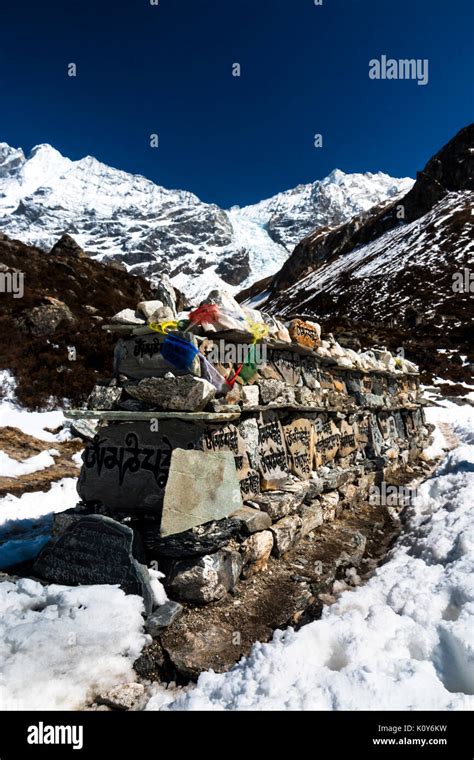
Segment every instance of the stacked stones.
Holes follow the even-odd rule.
[[[322,341],[319,325],[298,318],[286,325],[267,314],[240,306],[230,295],[213,292],[194,314],[177,314],[172,289],[166,289],[160,301],[143,303],[114,317],[109,329],[119,334],[112,382],[93,388],[88,411],[71,412],[69,417],[99,419],[97,434],[86,444],[78,487],[82,503],[58,519],[63,523],[57,542],[85,520],[103,519],[129,532],[129,556],[139,557],[139,567],[156,561],[172,597],[199,605],[220,599],[240,581],[266,569],[270,554],[281,559],[299,540],[339,514],[352,500],[366,496],[370,486],[383,479],[387,471],[405,467],[418,457],[429,441],[430,429],[425,423],[416,366],[385,351],[359,353],[340,347],[331,336]],[[58,581],[42,556],[37,573]],[[178,355],[168,352],[170,329],[175,339]],[[143,573],[131,583],[135,589],[143,584]],[[186,356],[186,367],[179,359],[179,350]]]

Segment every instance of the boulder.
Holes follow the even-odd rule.
[[[88,398],[87,403],[88,408],[94,410],[112,410],[119,401],[123,392],[122,388],[117,386],[107,386],[95,385]]]
[[[259,509],[268,514],[272,520],[279,520],[279,519],[297,512],[298,508],[302,503],[307,491],[302,489],[295,493],[283,491],[274,491],[268,494],[262,494],[255,497],[250,502],[255,503]]]
[[[148,700],[147,692],[145,686],[140,683],[132,682],[118,685],[107,691],[99,694],[95,697],[95,703],[99,705],[104,705],[116,710],[127,711],[133,711],[142,710]]]
[[[21,326],[36,336],[46,336],[54,334],[60,325],[64,323],[71,325],[76,324],[76,319],[69,307],[61,300],[51,297],[46,297],[46,303],[37,306],[26,312],[21,321]]]
[[[203,410],[210,401],[214,398],[216,390],[212,384],[205,380],[188,375],[170,378],[164,377],[151,377],[143,379],[136,384],[126,383],[124,387],[128,394],[138,400],[166,410],[187,411],[194,412]]]
[[[334,520],[336,516],[336,512],[340,497],[338,491],[330,491],[320,495],[320,500],[323,513],[323,518],[325,522]]]
[[[137,312],[143,316],[147,321],[151,318],[154,313],[164,305],[162,301],[158,300],[152,300],[148,301],[143,301],[138,303],[137,308]]]
[[[242,578],[248,578],[255,574],[266,570],[273,546],[274,540],[271,530],[264,530],[248,537],[242,544],[242,560],[243,564],[242,573]]]
[[[285,390],[285,383],[280,380],[268,379],[270,380],[260,380],[259,385],[261,401],[265,405],[276,401],[280,397],[281,397]]]
[[[218,600],[224,597],[226,593],[233,589],[239,578],[242,566],[242,560],[238,552],[227,549],[223,549],[214,554],[202,556],[198,559],[179,561],[175,563],[168,578],[168,585],[172,594],[182,600],[199,604],[204,604]]]
[[[301,528],[301,537],[305,536],[312,532],[316,528],[323,524],[323,510],[321,504],[318,502],[314,502],[308,505],[303,504],[299,512],[302,521]]]
[[[116,314],[111,318],[111,322],[114,323],[129,325],[145,325],[146,321],[143,316],[137,315],[135,311],[131,309],[127,308],[122,310]]]
[[[241,524],[242,528],[245,533],[250,534],[260,531],[264,531],[271,526],[272,521],[270,517],[266,512],[246,506],[243,507],[231,514],[231,518],[238,520]]]
[[[273,553],[278,559],[285,554],[295,545],[301,536],[302,519],[297,515],[290,515],[285,517],[273,524],[271,531],[274,537]]]
[[[259,387],[256,385],[242,387],[241,393],[241,397],[242,405],[244,409],[258,406],[259,402]]]

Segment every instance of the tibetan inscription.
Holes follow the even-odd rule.
[[[261,482],[261,487],[263,491],[270,490],[278,490],[288,478],[288,464],[283,429],[278,417],[274,412],[269,411],[261,414],[259,418],[259,432],[258,455],[259,467]]]
[[[161,510],[165,486],[167,481],[172,449],[179,448],[188,449],[201,448],[202,434],[202,426],[180,421],[166,420],[160,422],[158,432],[152,432],[150,424],[142,422],[104,426],[86,447],[83,454],[83,464],[78,482],[78,493],[84,502],[100,502],[112,510],[118,512],[143,511],[155,512]]]
[[[294,421],[288,425],[284,426],[284,434],[288,456],[290,471],[295,475],[301,479],[306,480],[310,478],[312,469],[312,459],[314,444],[314,426],[311,420],[301,418]]]

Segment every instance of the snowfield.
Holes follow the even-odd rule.
[[[474,470],[474,408],[453,406],[447,409],[430,409],[430,419],[453,423],[460,445],[447,455],[432,478],[421,486],[408,519],[407,528],[385,564],[380,567],[366,585],[342,594],[336,604],[324,609],[323,618],[297,631],[276,632],[271,643],[254,645],[250,655],[225,674],[202,673],[194,689],[169,702],[159,693],[149,701],[147,709],[186,710],[467,710],[474,708]]]
[[[446,445],[444,424],[453,426],[459,444],[444,457],[433,477],[421,485],[407,519],[406,529],[387,559],[365,586],[343,592],[335,604],[325,608],[322,618],[296,632],[291,629],[276,632],[271,643],[255,644],[250,655],[225,674],[202,673],[195,688],[172,690],[153,684],[146,710],[418,710],[466,710],[474,708],[474,504],[474,409],[445,403],[445,407],[428,409],[428,420],[439,424],[430,455],[440,454]],[[83,709],[98,692],[136,679],[132,664],[150,638],[144,632],[142,599],[136,596],[127,596],[116,586],[89,586],[70,588],[56,585],[44,586],[30,579],[0,582],[0,709]],[[32,557],[45,541],[53,512],[70,507],[77,500],[73,478],[56,483],[48,493],[28,493],[19,498],[8,496],[0,500],[0,556],[4,559]],[[45,419],[14,410],[27,432],[44,432]],[[159,605],[166,600],[159,573],[153,573],[153,586]],[[8,422],[14,405],[8,400]]]
[[[100,690],[109,688],[119,683],[135,680],[132,664],[149,638],[143,633],[142,600],[136,596],[127,596],[116,586],[89,586],[70,588],[54,585],[44,587],[33,580],[24,579],[15,583],[7,582],[0,583],[0,710],[53,710],[80,709]]]

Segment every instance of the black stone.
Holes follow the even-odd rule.
[[[78,492],[84,502],[99,501],[114,513],[129,514],[140,512],[161,515],[165,486],[167,482],[172,450],[176,448],[190,449],[202,447],[203,424],[190,423],[179,420],[158,420],[158,430],[153,430],[151,422],[141,422],[112,425],[101,428],[93,441],[88,443],[83,454],[83,464],[78,482]]]
[[[144,598],[146,615],[151,612],[153,605],[153,597],[147,569],[140,561],[145,557],[138,538],[132,529],[108,517],[97,515],[90,515],[79,519],[45,547],[34,564],[33,572],[41,578],[54,583],[69,585],[117,584],[128,594],[137,594]]]
[[[160,537],[159,522],[148,521],[141,526],[141,533],[144,545],[150,555],[161,557],[178,558],[198,556],[213,553],[229,542],[231,538],[238,534],[241,528],[240,520],[232,518],[225,518],[220,520],[209,522],[178,534],[166,537]]]

